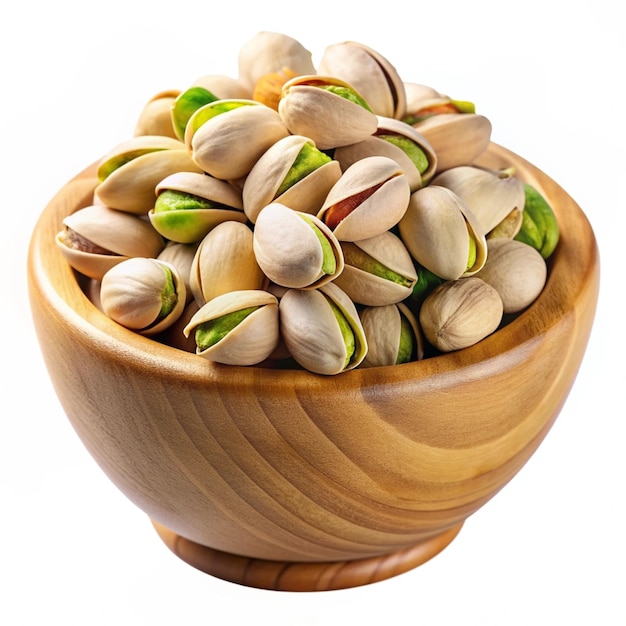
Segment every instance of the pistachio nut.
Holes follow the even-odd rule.
[[[252,99],[262,103],[271,108],[278,111],[279,102],[282,95],[282,87],[288,81],[298,75],[289,68],[283,68],[281,71],[271,72],[260,77],[257,81],[252,94]]]
[[[417,320],[411,310],[403,303],[380,306],[369,306],[361,311],[360,317],[368,344],[368,350],[361,367],[373,367],[394,365],[422,359],[424,355],[423,337]]]
[[[258,290],[264,288],[266,280],[257,262],[253,248],[253,232],[247,224],[230,220],[221,223],[211,230],[198,245],[192,264],[190,275],[190,286],[195,300],[201,306],[217,296],[230,291],[249,290]]]
[[[168,241],[160,253],[156,256],[157,260],[161,260],[171,264],[177,269],[180,277],[185,283],[187,303],[194,299],[190,283],[191,270],[196,252],[197,248],[197,244],[188,244],[171,241]]]
[[[359,316],[354,304],[342,290],[332,282],[315,289],[304,290],[298,289],[289,289],[281,298],[279,308],[281,334],[288,352],[299,365],[312,372],[327,375],[337,374],[357,367],[363,360],[367,352],[367,342]]]
[[[140,215],[147,215],[148,211],[154,206],[155,186],[168,175],[182,171],[190,171],[201,172],[200,168],[193,162],[184,144],[178,140],[170,137],[161,137],[144,135],[135,137],[119,144],[100,160],[97,175],[100,181],[94,191],[94,197],[103,204],[119,210]]]
[[[144,335],[154,335],[172,325],[182,313],[186,302],[186,290],[185,285],[176,268],[167,262],[151,258],[135,257],[126,260],[116,265],[105,273],[101,281],[100,300],[103,311],[112,319],[123,326]]]
[[[403,82],[396,69],[387,58],[371,48],[361,43],[353,41],[347,41],[327,46],[324,50],[317,69],[318,73],[323,75],[334,76],[352,85],[365,99],[376,114],[391,118],[400,119],[404,116],[406,108],[406,96]]]
[[[530,245],[539,251],[543,259],[548,259],[556,248],[559,238],[559,226],[552,208],[543,195],[532,185],[524,183],[525,199],[524,209],[522,213],[522,223],[518,232],[514,238]]]
[[[219,99],[248,99],[252,97],[252,92],[243,85],[239,80],[227,75],[219,74],[207,74],[199,77],[192,83],[191,87],[202,87],[213,94]]]
[[[155,231],[147,221],[135,215],[115,210],[100,204],[96,204],[78,210],[64,218],[62,230],[57,233],[55,240],[67,262],[76,270],[90,278],[100,280],[104,274],[115,265],[131,257],[156,257],[165,245],[163,238]]]
[[[545,260],[535,248],[522,242],[505,238],[488,239],[488,254],[485,266],[475,275],[494,287],[501,297],[505,314],[512,314],[520,312],[527,307],[539,296],[546,282],[547,276],[547,266]]]
[[[155,136],[164,136],[177,138],[172,124],[171,109],[173,104],[180,92],[177,90],[167,90],[155,94],[144,106],[137,120],[133,135],[136,136],[142,135]]]
[[[399,302],[409,297],[417,280],[417,275],[412,258],[402,240],[389,230],[373,237],[355,242],[340,242],[344,259],[344,270],[334,281],[355,303],[372,306],[380,306]]]
[[[406,175],[394,160],[384,156],[370,156],[358,160],[345,170],[341,177],[331,189],[317,216],[329,227],[340,241],[355,241],[372,237],[392,228],[400,221],[407,209],[411,193],[409,183]]]
[[[407,100],[406,113],[402,120],[411,125],[418,124],[431,116],[445,114],[476,114],[476,109],[474,103],[467,101],[453,99],[446,95],[442,94],[430,86],[413,83],[405,83],[405,89]]]
[[[497,170],[469,165],[449,169],[439,174],[433,179],[432,183],[452,190],[462,201],[475,217],[486,235],[512,213],[523,210],[525,201],[524,184],[515,174],[514,168],[508,168]]]
[[[330,229],[314,215],[296,211],[275,201],[262,209],[257,218],[254,229],[253,250],[260,268],[270,281],[282,286],[292,288],[314,288],[333,280],[343,272],[344,262],[340,245]]]
[[[184,141],[186,126],[195,111],[205,105],[218,99],[219,98],[204,86],[196,85],[190,87],[179,94],[172,104],[170,112],[171,122],[175,135],[180,141]]]
[[[168,176],[157,184],[155,191],[156,197],[154,206],[148,213],[149,220],[157,232],[167,239],[181,243],[191,243],[200,241],[210,230],[223,221],[232,220],[246,223],[247,219],[243,211],[243,203],[240,191],[225,181],[214,178],[204,173],[192,172],[178,172]]]
[[[271,294],[262,290],[237,290],[216,296],[200,308],[193,316],[182,332],[188,338],[193,331],[197,347],[196,353],[211,361],[229,365],[249,366],[260,363],[270,356],[277,347],[280,340],[278,310],[278,300]]]
[[[432,184],[413,193],[406,212],[398,225],[400,236],[415,261],[443,279],[452,280],[475,273],[481,269],[486,260],[487,244],[481,228],[474,216],[455,193],[447,188]]]
[[[262,30],[241,46],[238,55],[239,82],[252,94],[259,78],[274,72],[280,72],[287,68],[296,75],[310,75],[316,72],[312,59],[312,54],[297,40],[285,34]]]
[[[312,139],[320,150],[326,150],[353,143],[364,139],[374,133],[377,127],[377,119],[368,104],[353,86],[336,78],[319,75],[303,75],[289,80],[283,85],[278,106],[278,113],[291,134],[303,135]]]
[[[278,202],[301,212],[317,214],[331,188],[341,178],[341,168],[339,163],[317,148],[311,139],[298,135],[288,135],[271,146],[258,160],[244,181],[242,197],[245,214],[250,221],[254,223],[261,209],[272,202]]]
[[[263,153],[278,140],[288,135],[288,131],[275,110],[261,103],[244,99],[231,99],[211,102],[196,110],[187,123],[185,134],[185,144],[190,152],[193,160],[203,171],[217,178],[225,180],[233,180],[246,176]]]
[[[441,352],[448,352],[468,347],[480,341],[497,330],[503,316],[503,303],[496,289],[476,276],[472,276],[444,282],[426,297],[420,309],[419,318],[420,326],[427,341]]]

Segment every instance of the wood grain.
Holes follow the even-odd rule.
[[[435,540],[441,546],[473,512],[495,495],[523,466],[551,428],[577,375],[593,322],[599,286],[599,257],[594,233],[584,213],[558,184],[520,157],[493,143],[481,162],[492,167],[515,166],[519,176],[537,188],[550,201],[561,225],[561,240],[551,260],[548,283],[536,302],[511,324],[469,349],[404,365],[351,371],[331,378],[305,372],[221,366],[130,332],[105,317],[81,291],[75,276],[53,243],[64,215],[91,203],[95,169],[92,165],[67,184],[43,211],[32,237],[28,261],[28,279],[33,318],[45,362],[63,408],[86,448],[120,490],[149,516],[159,530],[216,553],[225,553],[254,561],[290,563],[302,578],[308,563],[313,573],[303,588],[323,588],[329,563],[383,561],[390,554],[405,554],[405,564],[419,565],[411,552]],[[272,588],[274,578],[269,575],[235,582]],[[363,575],[341,576],[341,586],[362,585]]]

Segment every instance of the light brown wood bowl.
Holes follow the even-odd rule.
[[[270,589],[311,591],[351,587],[385,579],[420,565],[448,545],[468,517],[491,498],[520,470],[546,435],[564,403],[582,361],[595,313],[599,281],[599,260],[595,236],[582,210],[554,181],[525,160],[494,143],[480,162],[491,167],[515,167],[519,176],[537,188],[551,203],[561,226],[561,240],[551,260],[548,281],[541,296],[513,322],[471,348],[409,364],[351,371],[331,378],[306,372],[221,366],[124,329],[103,315],[87,298],[53,241],[64,216],[90,203],[96,182],[93,164],[67,184],[44,210],[33,232],[28,261],[28,277],[33,318],[44,359],[61,404],[86,448],[117,487],[148,515],[164,543],[184,561],[212,575],[244,585]]]

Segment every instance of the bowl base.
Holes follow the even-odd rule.
[[[160,538],[172,552],[186,563],[207,574],[224,580],[245,586],[278,591],[306,592],[335,590],[355,587],[381,581],[406,572],[428,561],[449,545],[459,532],[463,523],[458,524],[444,532],[405,549],[383,555],[361,559],[333,562],[284,562],[250,558],[217,550],[188,540],[151,519]]]

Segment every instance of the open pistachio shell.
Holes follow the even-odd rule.
[[[339,78],[354,86],[362,95],[376,114],[392,118],[400,119],[404,115],[406,107],[406,96],[403,83],[395,67],[382,55],[366,45],[353,41],[346,41],[326,47],[318,65],[318,73]]]
[[[354,87],[345,82],[333,77],[317,75],[295,77],[284,84],[277,111],[290,133],[310,137],[319,149],[325,150],[361,141],[376,131],[377,125],[376,116]]]
[[[238,290],[258,290],[264,287],[266,280],[257,262],[253,248],[253,234],[248,225],[237,221],[228,220],[215,226],[204,238],[197,247],[190,273],[190,286],[195,300],[201,306],[222,293]]]
[[[290,289],[281,298],[279,307],[281,335],[291,356],[304,368],[318,374],[331,375],[352,369],[362,362],[367,352],[367,343],[364,331],[355,306],[347,295],[332,282],[315,289],[310,290]]]
[[[199,77],[192,83],[191,87],[202,87],[214,94],[219,99],[249,99],[252,95],[251,91],[244,86],[239,80],[226,75],[218,74],[207,74]]]
[[[411,193],[407,177],[394,159],[383,156],[371,156],[362,158],[348,167],[330,191],[317,216],[329,227],[340,241],[356,241],[372,237],[392,228],[398,223],[406,211]]]
[[[154,228],[167,239],[181,243],[191,243],[200,241],[210,230],[223,221],[232,220],[243,222],[247,219],[243,211],[243,204],[240,191],[225,181],[217,179],[203,173],[191,172],[178,172],[165,178],[155,187],[156,201],[154,208],[149,211],[148,216]]]
[[[456,194],[449,189],[434,185],[430,185],[413,193],[407,210],[399,225],[400,236],[412,256],[416,261],[441,278],[451,280],[470,275],[479,271],[485,263],[487,252],[486,239],[478,222]]]
[[[185,143],[194,162],[205,172],[217,178],[225,180],[233,180],[246,176],[263,153],[279,139],[286,137],[289,133],[276,111],[265,105],[252,100],[232,99],[212,102],[198,109],[189,120],[185,133]]]
[[[292,288],[314,288],[333,280],[343,272],[344,262],[340,244],[328,227],[315,216],[291,209],[279,203],[271,203],[261,210],[257,218],[254,230],[254,252],[260,268],[270,281],[282,286]]]
[[[311,139],[298,135],[289,135],[272,145],[258,160],[246,178],[243,187],[243,205],[245,213],[249,220],[254,223],[261,209],[272,202],[278,202],[298,211],[314,214],[318,213],[329,191],[341,176],[340,164],[319,150]]]
[[[196,252],[197,248],[197,244],[188,244],[171,241],[169,241],[161,251],[156,258],[166,262],[176,267],[180,277],[184,282],[186,289],[186,297],[188,304],[193,298],[193,294],[191,290],[190,280],[191,270]]]
[[[196,110],[209,103],[217,100],[219,98],[205,87],[196,85],[188,88],[179,94],[172,105],[170,114],[175,135],[179,140],[184,141],[186,127],[189,120]]]
[[[176,99],[180,93],[178,90],[167,90],[155,94],[145,105],[138,118],[134,131],[134,136],[164,136],[175,138],[177,137],[172,124],[171,109]]]
[[[105,273],[114,266],[130,257],[156,257],[165,245],[163,238],[154,230],[148,222],[135,215],[115,210],[100,204],[82,208],[63,219],[63,228],[56,236],[55,240],[67,262],[79,272],[90,278],[100,280]]]
[[[153,258],[135,257],[118,264],[105,273],[102,279],[100,291],[100,300],[103,311],[112,319],[122,325],[141,334],[154,335],[171,326],[181,316],[186,304],[186,287],[176,268],[167,262]]]
[[[198,345],[196,353],[209,360],[223,364],[244,366],[257,364],[268,358],[277,347],[280,341],[278,310],[278,300],[271,294],[262,290],[238,290],[219,295],[208,302],[197,311],[183,330],[187,338],[194,332]],[[211,340],[204,344],[208,336]]]
[[[399,302],[410,296],[418,278],[412,258],[402,240],[390,231],[385,231],[378,236],[354,242],[341,242],[344,259],[344,270],[334,281],[355,303],[372,306],[381,306]]]

